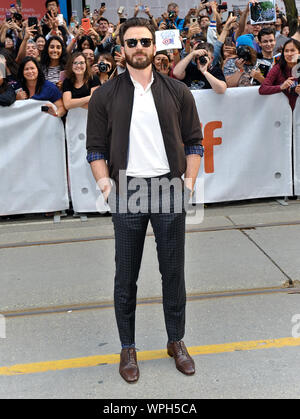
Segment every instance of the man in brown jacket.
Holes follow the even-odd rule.
[[[184,335],[186,297],[184,271],[185,209],[177,210],[179,204],[184,202],[184,191],[192,192],[199,168],[202,154],[202,133],[194,100],[189,90],[183,83],[160,74],[153,69],[152,64],[155,53],[155,31],[147,19],[131,18],[123,24],[120,35],[122,52],[126,59],[127,71],[96,90],[89,103],[87,134],[87,159],[91,165],[92,172],[105,198],[111,199],[112,191],[112,179],[116,184],[116,200],[112,216],[115,232],[116,267],[114,297],[116,318],[122,347],[119,371],[122,377],[129,383],[136,382],[139,376],[135,347],[135,318],[137,282],[143,250],[144,241],[149,220],[152,225],[156,240],[160,272],[162,276],[163,302],[165,320],[168,337],[167,350],[169,355],[174,357],[177,369],[188,376],[195,373],[195,365],[182,340]],[[141,204],[138,212],[132,204],[137,193]],[[175,186],[177,178],[180,190],[170,187],[170,183]],[[138,193],[133,188],[134,181],[139,186]],[[158,191],[154,186],[158,182],[161,187]],[[169,206],[165,206],[166,196],[169,200]],[[184,187],[180,178],[184,173]]]

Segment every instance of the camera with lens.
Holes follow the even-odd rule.
[[[101,73],[105,73],[109,71],[110,67],[110,66],[102,61],[98,64],[98,68]]]
[[[200,56],[195,59],[196,63],[198,63],[198,61],[201,65],[205,65],[206,64],[208,60],[208,56],[207,55],[204,55]],[[200,41],[196,48],[196,50],[204,49],[203,46],[203,41]]]
[[[198,60],[201,65],[205,65],[207,62],[208,57],[206,56],[201,56],[197,58],[197,62]]]
[[[176,13],[174,12],[176,11],[170,11],[168,14],[168,18],[171,19],[173,19],[174,18]]]
[[[248,47],[244,45],[240,45],[242,46],[237,47],[237,55],[239,59],[243,59],[245,61],[251,61],[251,55],[250,51]]]

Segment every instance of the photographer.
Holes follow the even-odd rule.
[[[163,13],[162,18],[162,19],[159,23],[159,30],[174,29],[176,29],[183,30],[185,19],[182,19],[178,17],[179,12],[179,8],[177,4],[175,3],[170,3],[167,8],[167,12]]]
[[[189,54],[176,65],[173,71],[173,75],[178,79],[183,81],[190,89],[213,89],[216,93],[221,94],[225,93],[227,87],[222,70],[218,66],[212,67],[211,65],[213,61],[213,55],[214,49],[212,45],[208,43],[203,42],[201,43],[197,43],[193,48],[192,52]]]
[[[167,76],[169,75],[170,69],[170,60],[168,55],[166,51],[157,51],[154,57],[153,63],[157,72],[164,74]]]
[[[248,34],[241,36],[237,40],[237,58],[232,58],[228,60],[224,66],[224,72],[228,86],[229,87],[237,87],[259,85],[263,82],[265,78],[272,66],[273,62],[273,50],[275,46],[275,35],[272,28],[263,28],[259,33],[258,37],[262,52],[259,56],[254,49],[253,44],[253,34]]]
[[[237,40],[236,45],[237,58],[232,58],[228,59],[224,66],[224,73],[228,87],[233,87],[250,86],[252,77],[251,72],[255,67],[257,59],[257,54],[253,47],[253,40],[254,38],[252,34],[241,35]]]
[[[96,73],[99,79],[100,85],[102,85],[108,81],[110,79],[116,68],[116,64],[111,54],[107,53],[102,53],[98,58],[97,65],[96,63],[93,67],[93,71],[94,75]]]
[[[67,110],[78,107],[81,107],[87,109],[89,101],[94,91],[100,84],[98,79],[96,76],[92,76],[91,70],[85,56],[82,52],[75,52],[69,59],[67,63],[65,72],[66,78],[63,83],[62,89],[63,91],[63,101],[64,105]]]

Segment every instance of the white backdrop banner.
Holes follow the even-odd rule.
[[[294,194],[300,196],[300,103],[298,99],[293,113],[293,143],[294,163]]]
[[[278,94],[267,96],[261,96],[258,92],[258,87],[228,88],[225,95],[217,95],[212,90],[193,91],[203,131],[204,138],[203,142],[205,150],[199,177],[204,177],[204,202],[209,203],[266,197],[287,196],[292,195],[292,112],[287,99],[284,94]]]
[[[15,102],[12,106],[0,108],[0,215],[47,212],[59,211],[69,207],[66,172],[65,145],[64,127],[61,119],[41,112],[41,106],[46,103],[39,101],[30,100]]]

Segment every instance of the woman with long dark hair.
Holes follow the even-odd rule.
[[[82,107],[87,109],[89,101],[94,91],[100,84],[99,79],[95,76],[93,76],[89,65],[85,56],[82,52],[75,52],[70,58],[67,64],[65,73],[66,77],[63,83],[63,101],[64,105],[67,110],[77,107]]]
[[[50,81],[55,84],[61,85],[60,74],[63,71],[67,61],[67,55],[65,45],[63,41],[60,37],[56,36],[52,36],[46,43],[41,55],[41,63],[43,72],[46,80]]]
[[[77,42],[77,49],[75,52],[79,51],[81,52],[85,49],[90,49],[94,51],[95,51],[95,45],[93,40],[90,36],[87,35],[81,36]]]
[[[294,39],[289,39],[284,45],[279,61],[268,73],[264,81],[259,89],[259,93],[262,95],[274,94],[282,92],[288,97],[291,108],[294,110],[297,98],[300,93],[300,86],[297,82],[297,78],[292,73],[293,68],[297,65],[298,56],[300,53],[300,43]]]
[[[63,104],[61,92],[59,90],[54,84],[45,79],[42,69],[36,59],[32,57],[25,57],[21,63],[19,68],[18,77],[23,90],[17,93],[17,100],[32,99],[49,102],[48,113],[54,116],[62,117],[66,112]]]

